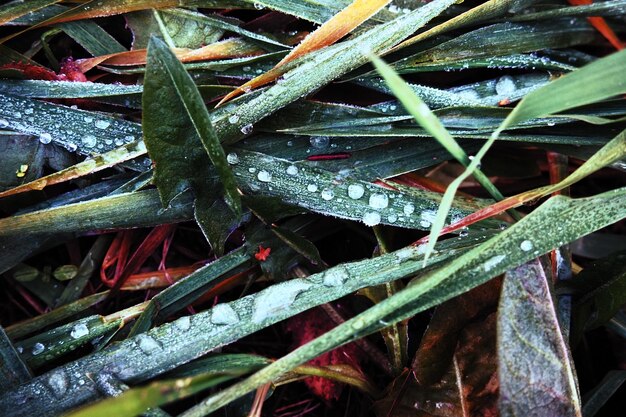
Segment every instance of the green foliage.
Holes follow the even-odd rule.
[[[596,368],[594,354],[616,367],[610,346],[582,343],[590,330],[613,332],[608,344],[624,335],[624,252],[609,253],[607,243],[585,250],[587,240],[608,241],[623,236],[626,142],[626,51],[609,53],[624,32],[624,0],[613,0],[573,7],[529,0],[491,0],[461,4],[454,0],[396,0],[364,22],[359,9],[367,1],[333,0],[112,0],[80,2],[64,1],[14,1],[0,7],[0,170],[0,257],[2,324],[0,331],[0,415],[90,415],[204,416],[224,407],[227,413],[259,415],[264,401],[278,413],[286,399],[298,398],[302,415],[323,403],[325,414],[394,416],[433,415],[523,415],[540,409],[551,415],[590,416],[602,411],[625,379],[623,373]],[[317,26],[332,32],[319,48],[281,66],[270,84],[248,91],[245,83],[271,70]],[[353,18],[348,36],[330,19],[341,11]],[[243,94],[231,100],[219,100],[234,90]]]

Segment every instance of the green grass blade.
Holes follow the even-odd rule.
[[[232,386],[206,399],[179,417],[199,417],[210,413],[264,384],[276,379],[296,366],[350,341],[378,330],[382,327],[401,321],[477,286],[513,267],[523,264],[542,254],[626,217],[626,207],[623,203],[626,193],[626,187],[588,198],[572,199],[560,196],[552,198],[519,222],[498,235],[440,268],[418,279],[405,289],[294,351],[243,381]],[[534,241],[526,240],[524,236],[533,236]]]
[[[60,0],[32,0],[28,1],[16,1],[0,6],[0,25],[2,25],[29,13],[36,11],[50,5],[60,2]]]

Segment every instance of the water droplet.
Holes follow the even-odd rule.
[[[82,143],[87,147],[93,147],[96,145],[97,141],[96,137],[92,135],[87,135],[82,138]]]
[[[465,237],[469,235],[469,230],[466,228],[464,228],[460,230],[459,235],[461,237]]]
[[[212,309],[212,313],[210,321],[214,324],[219,325],[230,325],[235,324],[239,322],[239,317],[235,310],[228,304],[218,304]]]
[[[323,200],[329,201],[333,199],[334,197],[334,193],[332,189],[326,188],[323,191],[322,189],[321,196]]]
[[[13,117],[16,118],[21,118],[22,116],[21,112],[15,112],[14,114],[13,112]]]
[[[249,72],[251,69],[251,67],[249,66],[244,66],[243,69],[244,72]]]
[[[371,194],[369,200],[369,204],[372,208],[377,209],[383,209],[387,207],[388,205],[388,197],[386,194],[378,193],[373,193],[375,194]]]
[[[520,245],[520,249],[524,251],[529,251],[533,249],[533,243],[529,240],[524,240]]]
[[[309,184],[307,187],[307,190],[310,192],[316,192],[318,189],[317,185],[313,184]]]
[[[348,196],[353,199],[355,199],[355,200],[360,198],[364,195],[365,191],[364,187],[362,185],[358,184],[352,184],[348,186]]]
[[[253,130],[253,125],[251,124],[246,124],[239,130],[245,135],[250,134]]]
[[[340,265],[336,267],[325,272],[323,278],[323,285],[330,287],[336,287],[344,284],[349,277],[348,271],[345,267]]]
[[[233,152],[229,153],[228,153],[226,157],[228,163],[232,165],[238,164],[240,162],[239,158],[237,154]]]
[[[91,123],[93,121],[93,117],[87,116],[85,116],[83,120],[87,123]]]
[[[259,323],[272,316],[287,311],[300,293],[309,289],[312,285],[301,279],[295,279],[288,281],[273,285],[256,296],[254,310],[251,320],[255,323]]]
[[[76,339],[80,338],[89,334],[89,330],[85,323],[77,323],[72,329],[70,333],[70,336],[75,339]]]
[[[397,220],[397,215],[392,213],[388,215],[388,222],[391,223],[395,223]]]
[[[379,213],[375,212],[368,212],[363,215],[362,220],[364,224],[371,227],[372,226],[378,225],[381,221],[381,217]]]
[[[186,331],[190,329],[191,325],[191,320],[189,316],[183,316],[174,321],[174,326],[178,329],[182,331]]]
[[[22,352],[23,354],[24,348],[21,346],[17,346],[16,348],[17,352],[21,354]]]
[[[287,143],[286,143],[288,147],[292,147],[293,145],[293,141],[289,140],[291,141],[287,141]]]
[[[327,136],[311,136],[310,139],[310,143],[313,148],[319,149],[323,149],[329,146],[330,140],[331,139]]]
[[[34,344],[31,351],[32,355],[35,356],[40,354],[45,350],[45,346],[42,343],[38,342]]]
[[[151,336],[145,334],[141,334],[136,337],[136,342],[138,346],[146,355],[150,355],[161,348],[161,344]]]
[[[102,120],[98,120],[95,122],[95,126],[100,129],[106,129],[110,126],[110,122],[108,121]]]
[[[231,124],[236,124],[239,120],[239,116],[238,116],[234,114],[228,117],[228,122]]]
[[[291,165],[286,169],[286,173],[293,176],[297,175],[298,171],[298,169],[295,165]]]
[[[33,108],[26,108],[24,111],[25,114],[33,114],[34,110]]]
[[[248,167],[248,172],[252,173],[256,172],[256,168],[252,167],[250,167],[249,169]]]
[[[62,398],[67,391],[69,383],[66,373],[62,370],[58,370],[51,373],[47,380],[47,384],[50,389],[54,395],[58,398]]]
[[[258,180],[262,182],[269,182],[272,180],[272,176],[271,173],[265,170],[261,170],[257,175]]]
[[[516,88],[515,82],[513,78],[508,75],[500,77],[496,83],[495,88],[497,95],[510,96],[515,92]]]
[[[415,209],[415,207],[412,203],[408,203],[403,207],[403,211],[405,215],[409,216],[414,213]]]
[[[485,262],[483,266],[486,272],[490,271],[506,258],[506,256],[504,255],[498,255],[491,258]]]
[[[8,121],[4,119],[0,119],[0,128],[4,128],[9,126],[9,122]]]
[[[255,9],[259,10],[263,10],[265,6],[259,3],[255,3],[257,2],[253,3]]]
[[[42,133],[39,137],[40,142],[43,144],[47,144],[51,143],[52,139],[52,136],[48,133]]]

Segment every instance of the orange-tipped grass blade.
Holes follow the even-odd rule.
[[[285,71],[284,65],[309,53],[333,44],[342,38],[371,17],[391,1],[389,0],[356,0],[334,16],[309,35],[271,70],[245,83],[225,96],[218,104],[218,106],[246,92],[272,82],[282,75]]]

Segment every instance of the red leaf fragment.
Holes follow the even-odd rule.
[[[257,253],[254,254],[254,257],[259,261],[266,261],[269,256],[271,252],[271,248],[265,248],[264,249],[262,245],[259,245],[259,249]]]

